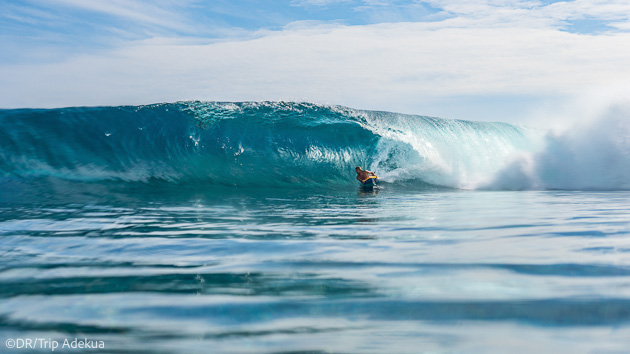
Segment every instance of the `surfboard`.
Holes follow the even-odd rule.
[[[376,176],[370,176],[369,178],[362,182],[362,187],[365,188],[372,188],[376,186],[378,181],[378,177]]]

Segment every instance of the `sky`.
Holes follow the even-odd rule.
[[[199,1],[195,0],[2,0],[0,10],[0,108],[43,108],[77,106],[146,104],[184,100],[241,101],[277,100],[337,104],[362,109],[382,110],[459,119],[524,123],[552,119],[556,115],[578,114],[612,99],[625,99],[630,87],[630,3],[626,0],[425,0],[284,0],[272,1],[234,0]]]

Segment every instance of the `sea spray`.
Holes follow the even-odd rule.
[[[548,133],[543,144],[544,148],[535,153],[522,154],[497,174],[495,180],[483,187],[491,189],[548,189],[571,190],[626,190],[630,188],[630,105],[614,105],[598,119],[589,123],[574,126],[561,133]]]

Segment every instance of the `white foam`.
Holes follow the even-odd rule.
[[[597,120],[575,126],[561,133],[550,133],[546,136],[544,149],[537,153],[522,156],[498,173],[496,177],[487,187],[501,189],[544,189],[599,190],[626,190],[630,188],[630,103],[615,104]]]

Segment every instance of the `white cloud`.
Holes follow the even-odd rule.
[[[445,21],[426,23],[395,23],[359,26],[301,24],[288,26],[282,31],[258,32],[260,38],[209,44],[198,44],[176,39],[153,39],[131,43],[104,54],[76,57],[59,64],[0,66],[0,107],[137,104],[186,99],[221,100],[305,100],[348,105],[360,108],[384,109],[447,116],[446,112],[464,96],[480,96],[495,97],[504,95],[545,99],[578,95],[593,88],[624,84],[630,80],[630,67],[626,64],[630,55],[630,33],[614,33],[600,36],[575,34],[557,30],[555,22],[582,11],[612,14],[612,9],[594,9],[577,0],[573,6],[557,3],[555,8],[543,10],[556,15],[540,14],[538,10],[525,10],[526,5],[534,2],[516,1],[500,15],[487,9],[493,6],[490,1],[481,1],[457,9],[472,15],[460,15]],[[441,5],[453,13],[455,1],[440,1]],[[615,9],[625,9],[625,5],[613,2]],[[494,120],[505,120],[501,117],[490,116]]]
[[[51,0],[43,5],[48,6],[57,6],[61,5],[109,15],[115,17],[125,19],[137,24],[150,25],[162,28],[192,32],[194,28],[181,13],[181,8],[185,8],[189,5],[190,1],[151,1],[153,2],[138,0],[92,0],[88,1],[80,0]]]
[[[579,19],[626,20],[630,19],[630,3],[625,0],[585,0],[563,1],[545,5],[539,1],[521,0],[504,1],[500,0],[484,0],[468,1],[464,4],[457,0],[429,0],[425,2],[452,14],[456,17],[473,21],[478,21],[480,25],[488,26],[499,24],[518,25],[557,24],[562,21]]]

